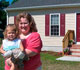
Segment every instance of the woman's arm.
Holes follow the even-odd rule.
[[[0,53],[4,54],[6,51],[4,51],[2,45],[1,45],[0,49]]]
[[[27,49],[25,49],[25,53],[30,57],[31,56],[35,56],[37,53]]]
[[[33,56],[37,54],[38,53],[33,52],[30,50],[26,49],[24,50],[24,48],[22,43],[21,41],[20,46],[21,51],[26,51],[25,52],[26,54],[26,55],[30,57],[31,56]]]
[[[25,44],[26,45],[26,49],[25,50],[26,54],[30,57],[30,56],[34,56],[38,54],[40,54],[41,49],[42,45],[42,41],[39,34],[37,33],[32,33],[31,37],[27,39],[30,39],[26,41],[28,42],[27,45]]]
[[[20,48],[22,51],[25,51],[26,55],[30,57],[31,56],[33,56],[37,54],[38,53],[33,52],[30,50],[26,49],[24,50],[24,48],[22,44],[22,41],[20,44]]]

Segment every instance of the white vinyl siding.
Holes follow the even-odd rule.
[[[72,30],[76,31],[76,22],[75,13],[70,13],[66,14],[66,16],[65,21],[66,19],[65,23],[66,27],[65,26],[66,33],[68,30]]]
[[[10,15],[8,24],[14,24],[14,16],[11,16]]]

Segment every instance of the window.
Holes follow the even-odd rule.
[[[50,33],[51,36],[59,36],[59,24],[60,26],[59,20],[59,16],[60,18],[59,14],[51,14],[50,19],[51,17],[50,22],[50,26],[51,24],[50,29],[51,32]]]

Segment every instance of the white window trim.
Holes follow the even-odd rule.
[[[49,31],[49,35],[52,36],[54,35],[51,35],[51,15],[59,15],[59,37],[60,35],[60,13],[51,13],[50,16],[50,20]]]

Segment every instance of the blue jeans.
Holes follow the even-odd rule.
[[[41,66],[36,69],[37,70],[42,70],[42,66]]]

